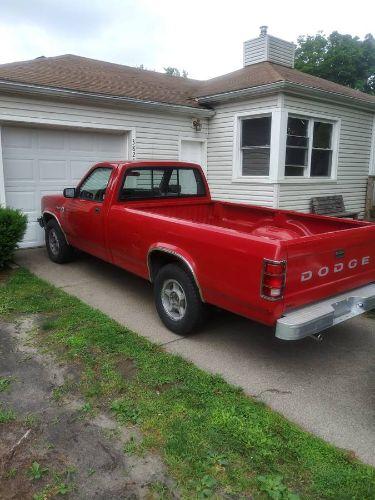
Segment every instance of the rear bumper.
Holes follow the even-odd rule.
[[[37,219],[37,221],[42,229],[43,228],[45,227],[44,219],[45,218],[41,217]]]
[[[375,283],[373,283],[330,298],[296,310],[287,313],[277,321],[275,337],[285,340],[296,340],[316,334],[330,327],[374,308],[375,308]]]

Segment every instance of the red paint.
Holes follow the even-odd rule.
[[[125,169],[146,166],[193,166],[201,171],[199,166],[185,162],[137,161],[113,163],[104,162],[93,166],[111,166],[113,170],[104,201],[100,203],[81,199],[67,199],[62,196],[45,196],[42,200],[42,212],[49,211],[55,215],[65,232],[70,244],[147,279],[149,275],[147,258],[150,250],[157,247],[163,247],[179,254],[189,263],[195,274],[206,302],[272,326],[283,312],[375,281],[375,224],[355,220],[341,219],[241,204],[212,201],[206,181],[207,196],[182,199],[166,199],[130,201],[118,201],[118,191]],[[286,279],[282,299],[272,301],[262,296],[266,285],[278,288],[283,287],[283,270],[280,266],[268,264],[263,284],[264,260],[286,261]],[[344,250],[344,256],[336,255],[337,250]],[[56,206],[64,207],[63,211],[56,210]]]

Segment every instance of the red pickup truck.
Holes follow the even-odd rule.
[[[375,307],[375,224],[354,220],[342,219],[212,200],[204,174],[198,165],[184,162],[156,161],[98,162],[75,188],[66,188],[63,195],[43,196],[40,223],[45,229],[47,250],[52,262],[61,263],[69,261],[77,248],[151,281],[154,285],[156,309],[165,325],[177,334],[186,334],[201,323],[208,305],[216,306],[276,328],[276,336],[287,341],[317,334],[331,326]]]

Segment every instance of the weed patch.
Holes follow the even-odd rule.
[[[16,419],[16,415],[15,412],[11,409],[7,409],[0,406],[0,424],[5,424],[10,422]]]
[[[9,377],[0,377],[0,392],[4,392],[4,391],[8,390],[9,387],[12,381],[13,380]]]

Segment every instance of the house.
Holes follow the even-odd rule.
[[[244,66],[238,71],[205,81],[169,76],[165,74],[69,55],[5,64],[0,66],[0,203],[19,208],[28,213],[29,223],[23,246],[36,246],[43,243],[43,234],[36,221],[39,214],[41,196],[74,186],[92,163],[105,159],[181,159],[201,163],[205,170],[214,198],[281,208],[309,211],[311,197],[318,195],[342,194],[348,210],[364,212],[368,176],[375,171],[374,137],[375,97],[298,71],[294,69],[294,44],[269,36],[263,28],[260,37],[244,42]]]

